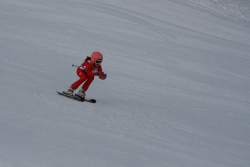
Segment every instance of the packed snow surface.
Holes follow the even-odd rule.
[[[108,0],[0,0],[0,167],[170,167],[250,167],[250,162],[250,14],[250,5],[249,0]],[[65,91],[78,77],[72,64],[79,65],[94,51],[100,51],[104,56],[102,67],[107,76],[106,80],[95,79],[86,93],[88,98],[97,99],[97,104],[79,102],[57,95],[56,91]]]

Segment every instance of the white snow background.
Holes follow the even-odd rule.
[[[99,0],[0,0],[0,167],[250,167],[250,18],[250,1],[244,0]],[[70,85],[78,79],[73,64],[80,65],[86,57],[96,50],[104,54],[103,69],[109,77],[103,81],[96,78],[87,92],[87,98],[96,98],[97,104],[79,102],[57,95],[56,91],[67,90]]]

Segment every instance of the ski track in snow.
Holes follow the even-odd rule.
[[[175,167],[209,167],[213,166],[242,167],[249,167],[250,144],[249,119],[250,98],[249,73],[250,31],[247,20],[237,21],[237,13],[228,15],[226,11],[219,11],[222,1],[218,2],[218,6],[206,6],[212,1],[183,1],[123,0],[69,1],[1,0],[0,5],[0,98],[0,167],[48,167],[61,166],[65,167],[80,166],[160,167],[164,166]],[[78,102],[57,95],[56,91],[66,90],[77,78],[72,64],[79,65],[93,50],[99,50],[104,54],[103,69],[108,75],[107,80],[103,81],[96,78],[87,93],[87,97],[97,99],[96,104]]]

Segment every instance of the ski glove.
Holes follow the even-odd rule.
[[[108,75],[103,72],[102,72],[100,73],[99,74],[99,78],[103,80],[105,80],[107,76]]]

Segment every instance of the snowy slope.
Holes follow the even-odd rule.
[[[76,167],[80,166],[97,167],[202,167],[250,167],[250,141],[250,56],[250,31],[249,16],[250,6],[247,1],[205,0],[198,1],[192,0],[146,0],[97,0],[93,1],[83,0],[0,0],[0,147],[0,167]],[[103,69],[109,76],[103,81],[96,78],[87,92],[87,97],[97,99],[97,104],[82,103],[58,96],[55,91],[64,91],[78,78],[71,64],[79,64],[96,49],[104,54]],[[233,4],[239,8],[230,8]],[[245,12],[239,14],[243,7]]]
[[[205,7],[202,9],[207,8],[211,10],[216,13],[219,13],[232,19],[239,22],[242,21],[243,21],[246,23],[245,21],[249,22],[250,20],[250,13],[249,9],[250,5],[250,1],[248,0],[207,0],[188,0],[187,2],[192,1],[190,2],[194,2],[195,5],[199,5]],[[226,17],[225,18],[226,20]]]

